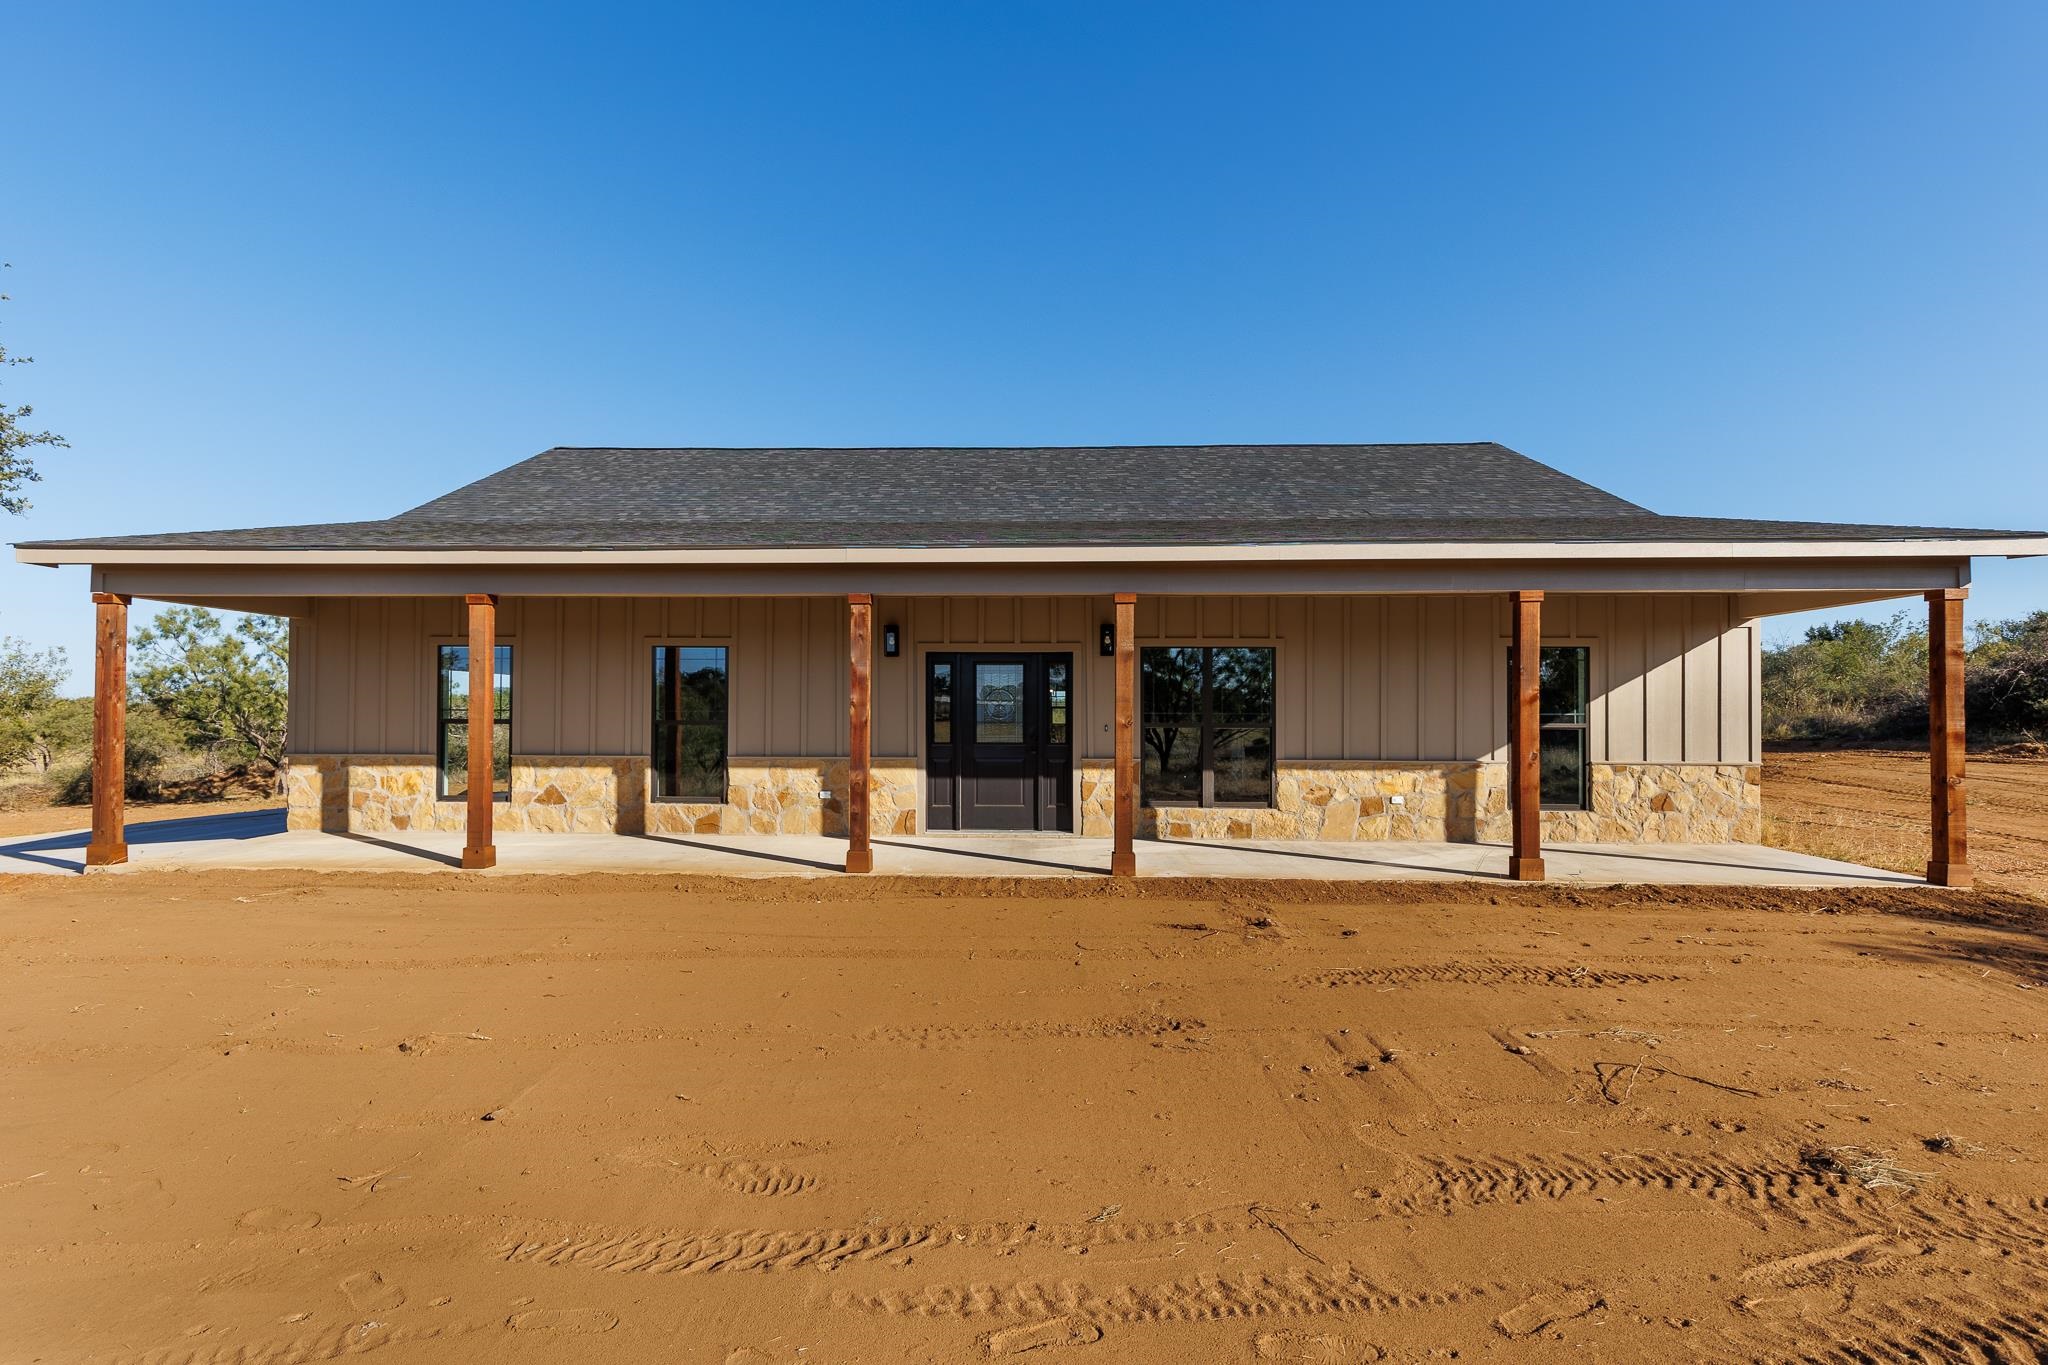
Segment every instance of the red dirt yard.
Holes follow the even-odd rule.
[[[0,1356],[11,1361],[676,1361],[680,1362],[1141,1361],[2028,1359],[2048,1336],[2048,948],[2040,905],[1995,892],[1704,892],[1378,885],[1011,883],[145,874],[7,883],[1,993]]]

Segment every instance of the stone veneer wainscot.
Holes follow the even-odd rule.
[[[671,803],[648,799],[649,761],[635,756],[513,756],[509,799],[496,807],[494,826],[498,832],[845,834],[846,759],[742,758],[729,761],[727,803]],[[460,800],[436,800],[434,763],[430,756],[296,755],[290,760],[286,783],[288,829],[368,833],[465,829],[466,809]],[[918,831],[916,768],[909,760],[880,760],[871,765],[870,834],[914,834]]]
[[[1139,834],[1170,839],[1249,839],[1354,841],[1505,842],[1510,837],[1505,763],[1282,762],[1277,767],[1274,805],[1270,808],[1139,808]],[[1591,810],[1543,812],[1543,838],[1557,842],[1758,842],[1762,831],[1760,771],[1756,765],[1591,764]],[[1111,767],[1098,763],[1082,767],[1082,833],[1096,837],[1111,836],[1113,788]]]

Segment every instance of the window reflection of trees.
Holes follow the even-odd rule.
[[[1142,761],[1141,782],[1146,804],[1266,804],[1271,800],[1275,695],[1274,652],[1270,647],[1154,647],[1142,651],[1141,724]]]

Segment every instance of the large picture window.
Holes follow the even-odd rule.
[[[1273,797],[1275,692],[1274,649],[1249,647],[1161,647],[1141,650],[1141,799],[1147,806],[1270,806]]]
[[[722,646],[655,646],[653,650],[652,796],[660,802],[725,803],[727,796],[727,737],[728,703],[727,650]]]
[[[438,749],[437,754],[438,796],[443,799],[459,799],[467,795],[469,744],[468,710],[470,687],[470,653],[468,645],[442,645],[438,647]],[[511,645],[496,645],[493,656],[493,787],[495,799],[508,799],[510,783],[512,655]]]
[[[1539,787],[1543,809],[1578,810],[1589,809],[1589,648],[1584,646],[1547,646],[1540,649],[1539,678]],[[1515,698],[1512,648],[1509,653],[1509,706],[1511,716]],[[1510,780],[1509,789],[1511,803],[1515,786]]]

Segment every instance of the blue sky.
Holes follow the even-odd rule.
[[[647,6],[18,6],[10,12],[0,179],[0,257],[10,260],[0,338],[38,363],[0,375],[0,395],[66,434],[27,517],[0,520],[7,540],[384,516],[553,444],[951,444],[1499,440],[1663,512],[2048,528],[2048,81],[2048,6],[2018,4],[1330,6],[1097,3]],[[83,687],[91,627],[83,572],[0,565],[0,632],[69,648]],[[2048,562],[1979,562],[1974,616],[2048,607]]]

